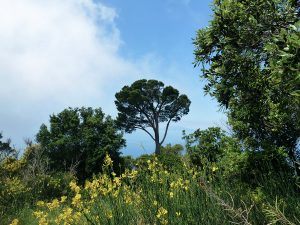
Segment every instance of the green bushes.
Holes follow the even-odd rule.
[[[291,177],[293,176],[293,168],[287,159],[286,151],[282,148],[278,148],[266,149],[262,151],[255,150],[244,143],[234,136],[225,135],[227,134],[218,127],[213,127],[205,130],[198,130],[191,134],[184,134],[184,138],[186,141],[186,146],[188,157],[193,165],[197,166],[200,170],[204,170],[210,173],[219,170],[226,179],[231,180],[237,180],[237,182],[244,182],[253,186],[257,186],[261,183],[261,179],[266,176],[271,176],[275,177],[282,173],[287,174]]]
[[[143,161],[143,166],[133,170],[126,170],[120,177],[112,172],[112,163],[110,159],[105,161],[105,173],[86,181],[85,185],[80,185],[74,181],[70,181],[68,195],[61,195],[46,201],[37,201],[37,207],[25,208],[21,215],[28,215],[19,218],[20,224],[70,224],[74,225],[97,224],[181,224],[185,225],[202,224],[230,224],[234,223],[247,224],[275,224],[275,220],[282,222],[278,224],[297,224],[297,218],[300,218],[300,194],[296,187],[296,180],[291,178],[288,174],[281,174],[281,177],[269,177],[265,176],[260,179],[259,187],[253,187],[236,179],[235,182],[228,180],[220,170],[208,173],[189,166],[185,164],[180,172],[168,169],[160,163],[158,158],[154,157]],[[11,216],[10,221],[16,218]]]
[[[8,218],[21,212],[26,207],[31,207],[39,200],[48,200],[62,195],[63,194],[68,194],[70,190],[69,185],[70,181],[74,179],[74,175],[70,172],[52,173],[48,170],[47,163],[47,158],[44,157],[42,150],[39,145],[32,145],[27,147],[22,157],[19,160],[15,155],[14,157],[10,156],[6,157],[0,164],[0,217],[1,225],[5,220],[8,224]]]
[[[184,164],[184,159],[181,154],[183,150],[184,149],[182,145],[178,144],[176,144],[172,146],[171,144],[167,144],[166,146],[162,146],[161,149],[161,154],[159,155],[148,155],[146,154],[142,155],[136,159],[135,160],[135,164],[137,164],[133,167],[143,168],[147,168],[149,164],[147,164],[149,160],[153,160],[156,158],[163,167],[168,170],[180,172],[183,168]]]
[[[113,160],[107,154],[103,161],[102,173],[95,175],[92,179],[76,182],[76,178],[71,171],[57,172],[49,170],[48,159],[39,145],[29,145],[21,158],[9,156],[4,159],[0,165],[0,218],[1,224],[8,224],[14,220],[20,224],[75,224],[166,224],[232,224],[232,222],[243,224],[276,224],[297,224],[300,217],[300,185],[291,168],[287,163],[284,151],[278,149],[269,154],[264,151],[259,152],[251,151],[234,137],[228,136],[219,129],[210,129],[185,136],[187,143],[187,154],[182,155],[183,147],[179,145],[167,145],[161,148],[161,155],[144,155],[136,159],[129,157],[123,157],[121,161],[123,166],[118,168],[121,174],[116,173]]]

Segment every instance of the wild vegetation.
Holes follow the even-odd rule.
[[[36,136],[36,143],[28,141],[22,156],[12,146],[10,140],[4,140],[0,133],[0,225],[12,225],[99,224],[244,224],[282,224],[293,225],[300,224],[300,155],[299,148],[300,126],[299,92],[300,88],[299,52],[300,40],[299,3],[295,0],[215,0],[213,6],[213,18],[208,27],[198,31],[195,40],[195,67],[204,64],[201,77],[207,82],[204,91],[214,97],[228,116],[230,131],[225,131],[218,126],[183,134],[185,145],[163,145],[170,123],[178,121],[189,112],[190,101],[186,95],[182,95],[174,88],[155,80],[139,80],[117,92],[115,102],[120,115],[115,119],[104,115],[101,109],[83,108],[69,108],[56,115],[51,115],[49,126],[42,125]],[[136,129],[143,129],[156,143],[155,153],[134,158],[121,155],[120,149],[125,146],[122,130],[129,133]],[[159,132],[163,124],[165,128],[162,139]]]

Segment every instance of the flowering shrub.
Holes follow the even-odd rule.
[[[185,174],[179,174],[171,173],[162,166],[156,158],[147,161],[147,168],[132,170],[126,170],[122,175],[118,176],[112,171],[112,160],[107,156],[105,160],[105,165],[103,170],[107,172],[87,182],[82,187],[73,181],[69,184],[72,194],[70,198],[63,196],[59,199],[54,199],[49,202],[37,202],[38,209],[33,213],[40,225],[49,224],[146,224],[167,224],[171,222],[189,220],[193,218],[192,214],[199,209],[189,210],[185,209],[180,203],[191,202],[198,194],[202,194],[197,183],[197,178],[199,174],[192,169]],[[197,186],[198,193],[194,191]]]
[[[156,157],[141,161],[142,165],[136,165],[136,169],[128,170],[118,176],[113,170],[113,162],[110,157],[106,156],[104,162],[103,174],[96,176],[82,184],[78,183],[75,179],[68,182],[68,187],[61,185],[61,179],[53,177],[48,183],[54,187],[65,188],[65,192],[60,195],[53,195],[50,200],[44,199],[37,201],[31,212],[32,216],[31,220],[25,220],[21,217],[12,217],[10,223],[16,225],[28,224],[49,225],[83,225],[114,224],[120,225],[124,224],[154,224],[158,225],[175,224],[222,224],[229,225],[233,222],[241,224],[256,224],[260,222],[267,223],[271,214],[277,218],[281,212],[281,208],[276,211],[267,203],[273,200],[268,196],[269,190],[263,187],[252,190],[243,185],[231,183],[222,183],[222,176],[217,175],[220,171],[217,166],[212,164],[210,170],[211,174],[207,176],[207,170],[203,171],[196,170],[184,163],[181,173],[175,172],[162,165]],[[280,203],[280,207],[285,207],[287,211],[295,213],[289,205]],[[296,193],[288,201],[293,201],[297,209],[297,198]],[[281,196],[282,202],[287,202],[287,197]],[[11,183],[17,185],[19,181],[15,180]],[[18,189],[8,189],[16,192]],[[288,218],[293,218],[291,214]],[[227,194],[234,193],[234,195]]]
[[[10,157],[5,158],[0,164],[0,224],[2,225],[5,218],[18,212],[22,207],[29,206],[39,199],[50,199],[70,192],[69,186],[69,182],[75,178],[71,173],[58,173],[54,174],[46,173],[42,173],[35,165],[37,164],[36,159],[32,154],[37,147],[32,146],[27,148],[21,159]],[[14,220],[11,224],[18,224],[20,220]]]

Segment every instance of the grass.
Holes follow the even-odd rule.
[[[40,201],[35,205],[20,208],[10,215],[6,216],[4,225],[17,218],[20,224],[37,224],[41,225],[52,224],[114,224],[118,225],[139,224],[180,224],[184,225],[201,224],[211,225],[226,224],[299,224],[300,212],[300,195],[295,183],[295,180],[282,174],[276,178],[264,177],[259,178],[260,182],[255,186],[243,183],[237,178],[223,177],[221,172],[208,173],[200,172],[195,169],[186,166],[179,171],[166,170],[157,160],[150,160],[143,166],[139,167],[135,170],[128,170],[120,176],[116,176],[112,171],[110,161],[106,166],[106,173],[93,178],[82,187],[75,182],[71,182],[70,186],[71,190],[67,197],[53,199],[49,201]]]

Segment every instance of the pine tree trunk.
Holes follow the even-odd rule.
[[[158,123],[157,123],[155,131],[155,153],[156,155],[160,155],[161,152],[160,149],[161,146],[160,145],[159,130]]]
[[[155,153],[156,155],[160,155],[161,154],[161,150],[160,147],[161,147],[159,143],[159,140],[156,140],[156,144]]]

